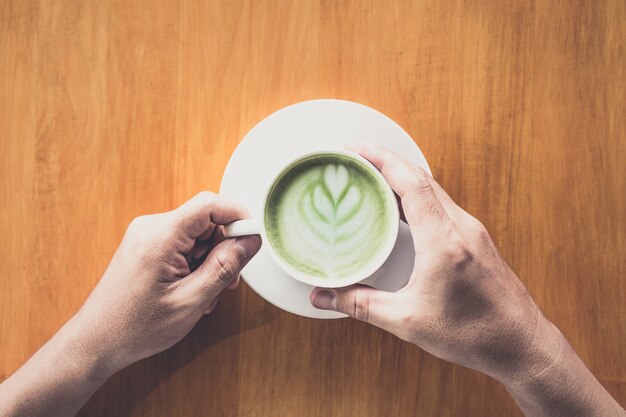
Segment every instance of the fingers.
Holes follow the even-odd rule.
[[[423,171],[409,163],[388,149],[365,143],[350,146],[350,150],[358,153],[379,169],[393,190],[402,198],[417,187],[423,187],[426,180],[424,176],[418,175],[418,170]]]
[[[362,144],[350,147],[352,150],[359,153],[379,169],[392,188],[400,197],[404,214],[411,229],[413,240],[417,251],[427,250],[442,232],[441,230],[449,221],[447,214],[436,194],[429,174],[422,169],[411,164],[394,153],[386,149],[368,144]]]
[[[455,221],[460,217],[467,213],[457,205],[447,193],[437,182],[433,177],[426,173],[418,167],[404,160],[389,150],[367,143],[351,145],[350,149],[361,154],[364,157],[369,160],[382,171],[382,166],[396,158],[401,160],[408,166],[408,170],[403,171],[411,170],[415,172],[421,171],[425,174],[424,176],[432,188],[435,195],[444,209],[449,218]],[[389,177],[385,176],[387,180],[397,193],[398,192],[391,182],[392,179],[399,178],[398,175],[391,174]],[[411,184],[404,181],[397,186],[404,191],[405,184]],[[421,176],[421,173],[416,174]]]
[[[241,276],[237,276],[237,278],[230,283],[227,287],[227,289],[231,290],[236,289],[239,284],[241,278],[239,277]]]
[[[210,235],[215,224],[222,225],[230,223],[230,222],[248,217],[248,213],[242,206],[218,196],[213,193],[204,191],[199,193],[172,212],[178,227],[185,232],[187,236],[193,239],[201,237],[206,238]]]
[[[198,268],[204,261],[209,251],[212,246],[208,240],[197,240],[194,247],[189,251],[185,257],[189,265],[189,268],[192,272]]]
[[[213,234],[215,230],[217,224],[211,223],[207,229],[200,235],[197,238],[197,240],[208,240]]]
[[[468,215],[462,208],[458,206],[436,180],[430,176],[427,178],[431,185],[436,196],[437,197],[449,218],[456,223],[462,220],[464,216]]]
[[[392,327],[394,320],[393,314],[394,296],[396,294],[378,290],[367,286],[357,284],[349,287],[331,289],[321,288],[316,288],[311,294],[310,299],[312,304],[316,307],[321,309],[337,311],[348,315],[358,320],[367,322],[381,328],[388,329]]]
[[[219,302],[219,296],[217,297],[215,297],[210,304],[203,312],[203,314],[207,315],[211,313],[215,308]]]
[[[204,240],[198,240],[192,252],[192,259],[199,259],[203,257],[208,251],[210,248],[208,241]]]
[[[247,236],[242,238],[224,240],[212,249],[204,261],[197,269],[184,279],[184,283],[181,290],[186,292],[184,297],[189,297],[194,300],[200,305],[205,307],[211,303],[214,298],[226,288],[235,284],[242,269],[258,251],[261,245],[261,239],[257,236]]]

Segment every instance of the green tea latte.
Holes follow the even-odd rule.
[[[313,277],[339,279],[352,276],[367,268],[378,255],[394,231],[389,225],[398,220],[389,218],[394,215],[382,180],[364,163],[355,158],[337,154],[320,154],[305,158],[288,167],[275,182],[268,195],[264,212],[267,237],[275,253],[287,264],[299,271]]]

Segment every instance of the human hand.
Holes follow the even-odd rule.
[[[121,243],[102,278],[78,313],[67,323],[17,371],[0,385],[0,415],[26,415],[30,416],[73,415],[105,380],[118,370],[138,360],[167,349],[185,336],[202,316],[213,309],[222,290],[236,287],[240,270],[260,248],[261,242],[258,235],[224,240],[223,225],[248,216],[244,209],[209,192],[202,192],[171,212],[138,217],[131,222]]]
[[[336,310],[389,331],[440,358],[479,370],[502,380],[525,378],[542,368],[559,351],[560,333],[544,317],[522,284],[500,256],[486,230],[480,222],[457,206],[433,178],[420,168],[409,163],[390,151],[370,145],[362,145],[353,149],[372,162],[382,173],[401,200],[401,207],[411,230],[416,253],[413,273],[407,286],[393,294],[362,285],[330,290],[318,288],[311,293],[311,301],[318,308]]]
[[[188,333],[204,313],[209,313],[214,307],[222,290],[236,287],[240,271],[259,249],[262,242],[257,235],[224,240],[222,225],[248,216],[244,209],[209,192],[202,192],[171,212],[138,217],[131,222],[122,241],[104,275],[73,321],[73,326],[81,335],[81,342],[94,356],[106,358],[116,370],[171,347]]]

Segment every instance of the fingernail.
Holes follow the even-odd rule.
[[[259,236],[255,235],[249,235],[251,236],[240,237],[236,239],[236,243],[243,249],[247,257],[252,257],[260,248],[261,244],[261,240]]]
[[[232,289],[236,289],[239,283],[240,278],[239,276],[236,278],[227,286],[227,289],[234,290]]]
[[[314,299],[314,303],[315,307],[322,309],[329,310],[336,310],[337,304],[336,293],[329,291],[324,290],[319,292]]]

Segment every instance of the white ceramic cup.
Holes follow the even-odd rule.
[[[344,150],[321,150],[302,155],[291,160],[274,178],[269,184],[263,195],[263,199],[261,203],[262,210],[258,218],[254,218],[236,221],[224,226],[224,237],[229,238],[250,235],[259,234],[264,242],[267,249],[273,259],[285,272],[298,281],[314,286],[330,288],[342,287],[354,284],[366,279],[375,273],[383,264],[392,252],[398,235],[399,221],[399,211],[394,193],[380,172],[367,160],[356,153]],[[304,273],[283,260],[275,251],[268,237],[264,220],[267,201],[275,183],[290,169],[305,159],[321,155],[335,155],[348,157],[360,162],[376,176],[380,179],[385,191],[385,196],[391,211],[387,226],[391,232],[376,255],[375,259],[370,261],[367,266],[361,269],[351,276],[339,278],[327,277],[321,278]]]

